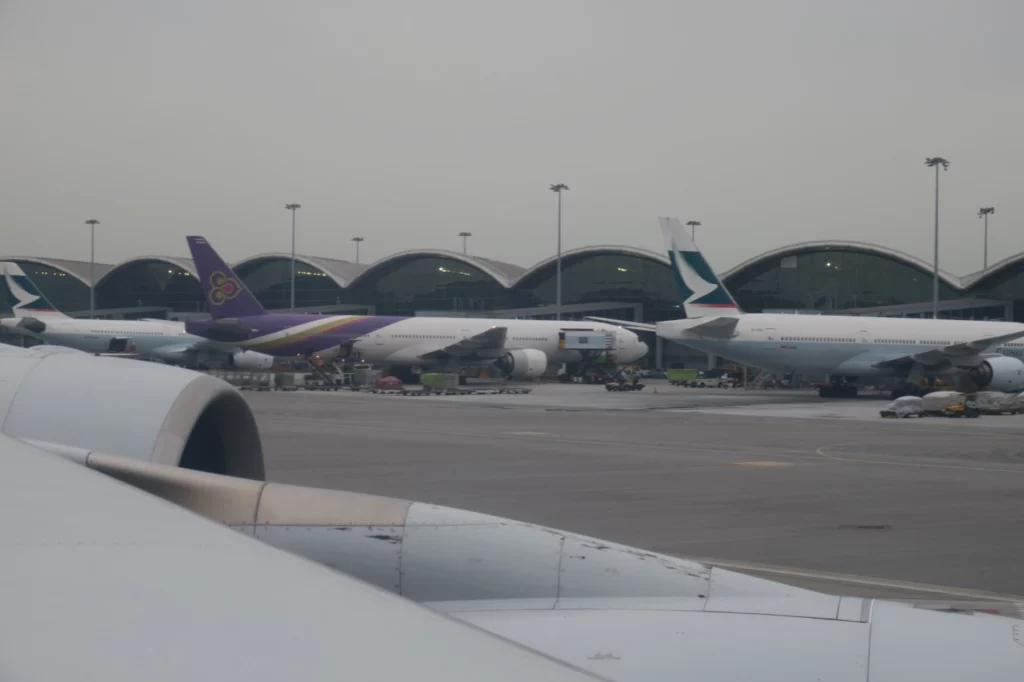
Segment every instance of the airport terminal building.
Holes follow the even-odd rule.
[[[552,256],[528,268],[481,257],[442,250],[416,250],[397,253],[367,265],[316,256],[296,256],[296,306],[303,311],[395,315],[554,318],[556,258]],[[932,270],[928,262],[881,246],[847,241],[819,241],[794,244],[749,259],[724,273],[724,281],[745,312],[784,311],[796,313],[931,316]],[[684,316],[667,256],[627,246],[593,246],[563,252],[563,317],[577,319],[590,315],[651,322]],[[97,315],[106,317],[182,319],[205,315],[205,303],[191,259],[142,255],[114,265],[94,265]],[[1024,254],[1017,254],[981,271],[962,277],[940,272],[941,317],[1024,321]],[[89,314],[90,263],[40,257],[8,256],[1,259],[17,262],[56,307],[73,316]],[[235,270],[267,309],[283,309],[289,307],[290,254],[272,253],[252,256],[234,264]],[[651,364],[693,360],[685,349],[658,347]],[[1,314],[9,314],[12,298],[5,288]]]

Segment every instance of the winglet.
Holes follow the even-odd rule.
[[[210,314],[214,319],[256,316],[267,313],[259,302],[245,286],[242,281],[202,236],[188,236],[187,240],[207,302]]]
[[[709,265],[678,219],[664,217],[659,219],[669,258],[676,276],[677,285],[683,298],[683,305],[687,318],[708,317],[733,317],[742,314],[735,301]]]
[[[53,306],[33,282],[15,262],[8,261],[0,263],[7,287],[18,302],[11,308],[15,318],[30,317],[67,317]]]

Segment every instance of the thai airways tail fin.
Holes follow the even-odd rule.
[[[209,312],[214,319],[254,316],[266,314],[265,310],[259,302],[245,286],[241,280],[202,236],[188,236],[187,240],[208,305]]]
[[[678,219],[665,217],[659,220],[671,264],[675,273],[677,285],[683,298],[683,305],[687,318],[710,317],[734,317],[742,314],[734,299],[716,275]]]
[[[32,317],[69,317],[55,308],[33,282],[24,272],[17,263],[8,261],[0,263],[6,286],[18,302],[11,308],[15,318]]]

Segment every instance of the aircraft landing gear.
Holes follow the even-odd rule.
[[[819,388],[819,397],[824,398],[856,398],[858,394],[858,390],[856,385],[847,381],[839,380],[837,381],[832,381],[829,385]]]

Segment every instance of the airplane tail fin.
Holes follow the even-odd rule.
[[[215,319],[254,316],[267,314],[259,302],[245,286],[241,280],[202,236],[188,236],[187,240],[207,301],[210,314]]]
[[[68,317],[53,306],[35,284],[24,272],[17,263],[8,261],[0,263],[6,286],[18,302],[11,308],[15,318],[30,317]]]
[[[678,218],[658,218],[679,289],[683,299],[683,305],[687,318],[710,317],[735,317],[741,314],[736,302],[708,264]]]

